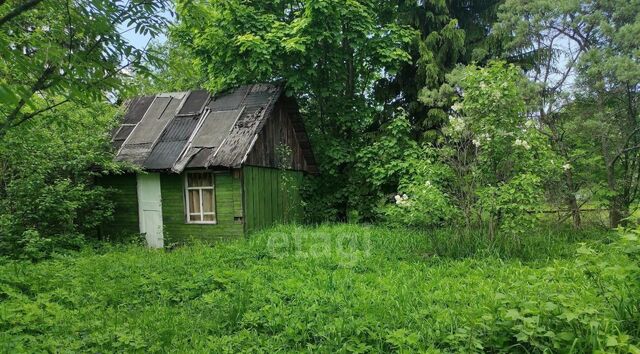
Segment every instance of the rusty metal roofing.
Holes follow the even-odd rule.
[[[282,92],[281,86],[269,84],[257,84],[244,86],[213,96],[202,90],[161,94],[136,98],[130,101],[120,127],[115,131],[112,141],[114,147],[117,151],[116,160],[130,162],[148,170],[170,170],[174,172],[180,172],[186,168],[233,167],[240,167],[255,138]]]

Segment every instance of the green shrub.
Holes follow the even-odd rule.
[[[437,187],[427,181],[421,185],[417,184],[412,184],[408,185],[400,192],[394,196],[394,203],[385,205],[381,210],[385,221],[389,224],[396,226],[411,227],[420,227],[427,228],[445,225],[456,217],[457,211],[450,203],[449,197]]]
[[[107,190],[94,184],[94,179],[104,171],[116,171],[109,148],[109,138],[108,131],[112,124],[115,111],[107,105],[98,103],[82,107],[71,103],[48,112],[40,119],[27,122],[10,130],[0,143],[0,218],[0,255],[34,260],[49,257],[54,253],[80,249],[95,233],[98,225],[107,218],[111,217],[113,206],[108,197]]]

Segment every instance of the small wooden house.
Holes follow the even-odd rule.
[[[102,228],[102,232],[109,235],[142,233],[151,247],[163,247],[166,238],[177,241],[192,239],[210,240],[241,236],[249,232],[280,222],[297,221],[301,216],[300,188],[304,174],[317,172],[312,150],[294,99],[284,96],[282,87],[268,83],[243,86],[214,96],[203,90],[167,93],[135,98],[128,102],[122,122],[113,134],[112,141],[118,161],[125,161],[141,167],[142,173],[108,176],[102,179],[102,184],[117,189],[114,221]]]

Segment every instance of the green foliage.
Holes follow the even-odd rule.
[[[3,227],[0,233],[0,254],[35,259],[46,257],[54,251],[78,248],[83,244],[86,235],[94,235],[100,222],[111,215],[112,206],[105,189],[93,185],[94,178],[104,171],[117,171],[110,153],[108,132],[113,122],[114,109],[105,104],[94,104],[86,108],[71,105],[44,113],[41,119],[28,122],[10,131],[0,144],[0,159],[2,163],[0,171],[0,219]]]
[[[63,2],[35,0],[25,1],[9,0],[0,4],[0,139],[12,128],[32,118],[68,102],[100,101],[106,95],[127,89],[122,83],[122,68],[142,72],[146,71],[143,61],[153,61],[153,57],[142,49],[137,48],[125,39],[122,29],[129,28],[139,34],[156,36],[167,23],[167,19],[156,14],[169,9],[169,0],[147,2],[133,1],[85,0]]]
[[[285,78],[289,87],[296,92],[312,92],[322,98],[331,93],[344,92],[345,81],[354,85],[352,94],[368,89],[377,76],[376,72],[382,68],[392,69],[408,58],[407,53],[399,48],[411,38],[411,32],[406,28],[397,25],[391,21],[379,22],[378,14],[384,11],[392,11],[396,7],[379,1],[323,1],[288,2],[256,1],[252,2],[234,1],[179,1],[177,8],[181,21],[173,30],[174,36],[186,46],[192,49],[207,76],[207,86],[214,90],[249,82],[270,81],[277,78]],[[344,59],[351,60],[352,72],[344,70]],[[320,81],[325,85],[321,88],[315,87]]]
[[[246,82],[286,80],[288,92],[298,99],[320,168],[321,175],[307,184],[308,215],[311,220],[345,220],[348,211],[353,211],[361,221],[375,218],[374,207],[383,196],[397,191],[400,178],[397,173],[406,159],[394,150],[392,157],[378,156],[382,161],[369,157],[377,155],[371,145],[397,150],[421,140],[424,132],[434,127],[433,120],[425,122],[425,110],[438,117],[437,126],[442,123],[447,103],[430,104],[426,109],[416,102],[417,92],[425,86],[436,91],[445,80],[445,74],[462,59],[466,37],[460,26],[474,29],[474,38],[488,30],[493,5],[491,1],[475,4],[469,8],[438,1],[415,2],[310,0],[301,2],[283,1],[179,1],[177,8],[180,20],[171,32],[172,38],[190,51],[193,61],[205,75],[205,87],[216,90]],[[391,137],[388,132],[395,124],[398,107],[404,108],[410,129],[396,130],[404,136]],[[465,17],[470,10],[487,16],[470,16],[461,22],[456,21],[455,16]],[[357,158],[362,155],[378,165],[370,168]],[[398,141],[398,147],[389,146],[394,138]]]
[[[409,149],[400,149],[403,153],[397,157],[392,166],[403,166],[395,172],[397,176],[398,193],[393,193],[390,202],[388,197],[381,201],[382,205],[378,211],[382,217],[382,221],[395,226],[405,227],[409,226],[414,227],[429,228],[453,224],[458,218],[459,213],[447,191],[446,187],[452,178],[452,170],[447,166],[439,161],[438,152],[433,149],[420,149],[414,142]],[[384,157],[394,156],[382,148],[377,150]],[[382,171],[393,171],[391,167],[383,166]],[[375,151],[377,147],[375,143],[372,147]],[[374,162],[368,166],[377,166]],[[384,161],[383,157],[377,161]]]
[[[399,107],[406,109],[412,123],[413,132],[422,139],[431,140],[433,131],[439,129],[446,120],[447,111],[451,104],[447,99],[449,87],[445,76],[459,64],[483,63],[494,56],[499,52],[499,46],[489,34],[497,12],[497,7],[501,0],[482,0],[469,2],[453,1],[427,0],[425,1],[401,1],[399,22],[412,26],[419,32],[420,36],[410,44],[408,51],[413,59],[409,62],[405,63],[394,77],[380,82],[376,94],[389,100],[388,106],[392,108]]]
[[[419,146],[410,136],[411,125],[405,112],[400,110],[397,114],[388,124],[381,128],[376,137],[372,139],[371,144],[362,148],[358,153],[356,161],[356,168],[361,170],[362,178],[375,188],[394,188],[399,182],[402,176],[413,169],[411,161],[417,159],[420,152]]]
[[[518,68],[494,61],[485,68],[470,66],[462,68],[451,75],[451,82],[456,85],[461,93],[461,101],[453,106],[448,124],[445,128],[445,147],[441,149],[444,160],[455,172],[456,179],[453,194],[457,196],[459,206],[465,212],[467,220],[471,219],[470,212],[478,212],[481,220],[486,218],[492,234],[498,226],[504,231],[524,233],[533,221],[533,212],[543,203],[543,181],[561,168],[544,137],[527,121],[524,99],[521,90],[524,78]]]
[[[574,212],[574,225],[580,226],[578,204],[588,202],[606,205],[610,211],[610,226],[615,227],[630,215],[630,209],[637,199],[638,183],[636,167],[640,161],[638,115],[640,71],[636,41],[630,39],[637,37],[640,21],[637,15],[640,5],[637,1],[618,0],[614,1],[553,1],[543,0],[527,1],[507,0],[500,10],[494,34],[503,40],[510,59],[519,63],[529,70],[529,76],[538,88],[530,101],[534,115],[547,135],[553,148],[567,167],[560,178],[561,186],[555,189]]]
[[[384,206],[381,211],[383,214],[383,220],[392,225],[399,226],[407,226],[427,228],[446,225],[456,218],[458,211],[451,203],[450,199],[447,194],[428,180],[420,184],[414,182],[400,187],[400,192],[394,196],[394,200],[393,204]]]
[[[197,64],[194,59],[190,54],[188,50],[175,41],[172,37],[168,37],[165,41],[160,43],[154,42],[150,43],[148,50],[153,59],[145,62],[148,71],[139,72],[131,78],[125,80],[129,90],[128,95],[137,95],[156,94],[159,92],[168,92],[187,91],[202,88],[205,80]]]
[[[529,262],[489,255],[455,260],[436,255],[428,233],[344,225],[308,229],[291,226],[276,228],[247,239],[208,247],[200,245],[162,252],[135,247],[107,249],[102,254],[86,253],[74,259],[59,259],[33,264],[11,262],[0,266],[0,341],[3,351],[126,351],[163,352],[169,347],[178,352],[305,351],[334,352],[505,352],[528,353],[557,352],[637,352],[638,337],[618,314],[618,302],[610,302],[599,286],[626,296],[623,305],[638,304],[637,277],[637,258],[630,253],[621,258],[621,249],[584,239],[585,247],[559,233],[532,235],[531,239],[545,240],[542,245],[563,246],[563,254],[534,251]],[[599,263],[599,257],[607,258],[607,269],[583,265]],[[613,266],[626,271],[621,278],[615,272]],[[457,237],[453,231],[440,237]],[[599,274],[598,286],[592,272]],[[595,255],[584,253],[587,246]],[[582,252],[576,260],[576,248]]]

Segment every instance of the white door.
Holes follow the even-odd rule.
[[[152,248],[163,248],[163,226],[160,181],[160,175],[156,173],[137,174],[137,189],[140,233],[145,235],[148,246]]]

